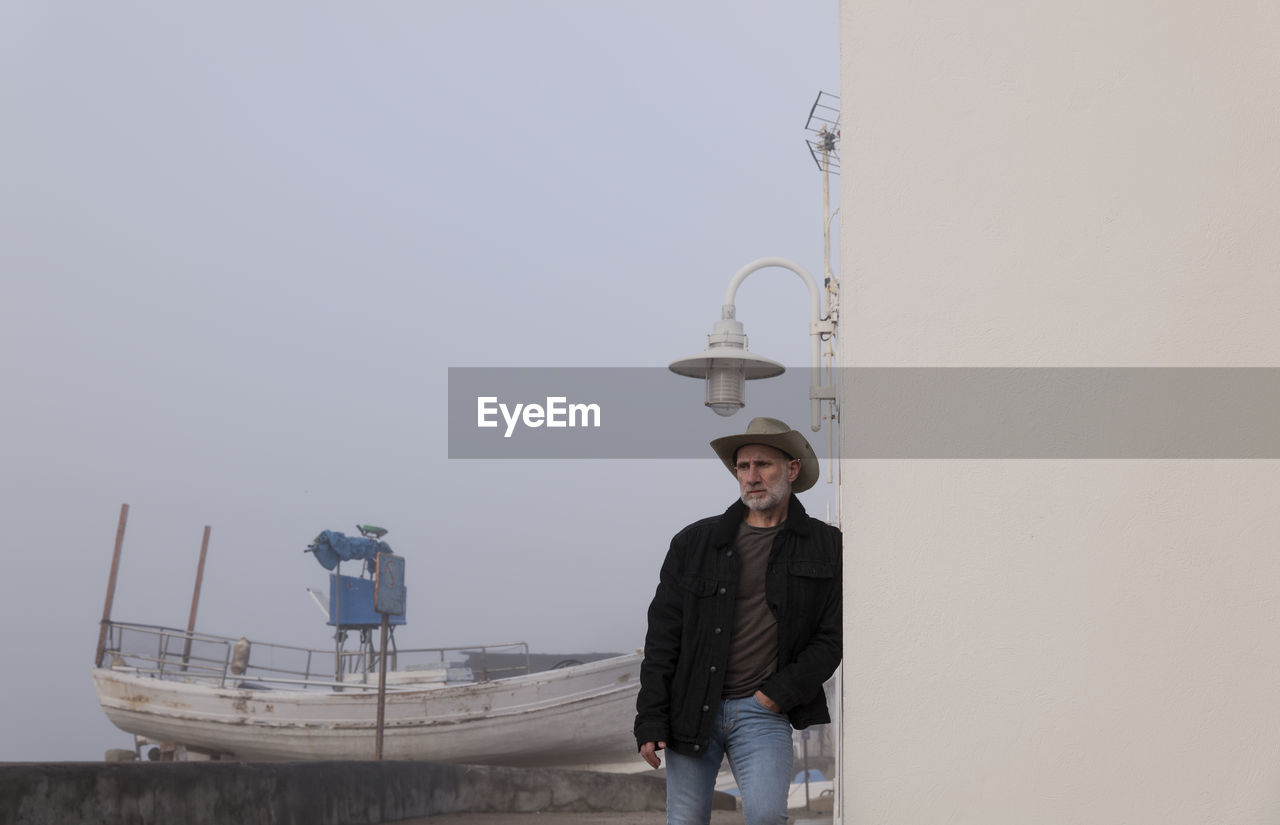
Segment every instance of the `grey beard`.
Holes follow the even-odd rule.
[[[754,511],[765,511],[773,509],[783,501],[786,495],[786,491],[781,491],[773,489],[765,488],[766,496],[748,499],[748,494],[759,491],[748,491],[748,493],[743,493],[740,499],[748,508]]]

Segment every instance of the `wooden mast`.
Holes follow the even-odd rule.
[[[94,663],[95,667],[101,666],[101,662],[105,648],[118,572],[129,507],[128,503],[123,503],[121,508],[112,561],[100,629],[100,633]]]

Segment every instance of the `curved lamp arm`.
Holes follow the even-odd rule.
[[[821,335],[834,333],[834,321],[822,318],[820,290],[814,278],[795,262],[783,258],[767,257],[751,262],[738,271],[729,284],[722,309],[722,319],[735,321],[735,302],[737,290],[747,276],[761,269],[775,267],[786,269],[794,273],[804,281],[810,293],[810,323],[811,377],[810,388],[811,410],[811,431],[818,432],[821,427],[821,400],[834,400],[834,389],[823,386],[821,380]]]

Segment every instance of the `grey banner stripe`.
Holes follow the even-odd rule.
[[[1280,368],[857,368],[842,371],[844,458],[1280,458]],[[743,430],[751,416],[764,415],[781,418],[808,435],[820,456],[825,456],[826,433],[814,434],[808,430],[808,369],[792,368],[780,378],[748,382],[747,407],[733,418],[720,418],[703,407],[703,383],[674,375],[664,368],[450,368],[449,373],[449,457],[454,458],[710,458],[709,439]],[[573,405],[594,405],[599,417],[585,416]],[[477,426],[485,402],[491,427]],[[543,408],[543,415],[526,413],[530,403]]]

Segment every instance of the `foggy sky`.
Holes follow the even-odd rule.
[[[0,712],[0,761],[101,759],[104,749],[132,745],[100,712],[89,677],[120,503],[131,505],[113,617],[122,620],[185,627],[203,526],[213,526],[197,628],[210,633],[326,648],[329,634],[304,588],[325,589],[325,573],[303,549],[318,532],[374,522],[405,561],[410,623],[396,635],[402,648],[522,639],[539,652],[628,651],[642,646],[645,608],[672,533],[730,504],[737,486],[707,448],[706,460],[448,460],[446,437],[446,369],[459,366],[656,367],[702,348],[732,274],[758,256],[784,256],[822,274],[822,180],[804,145],[806,116],[818,91],[838,92],[837,2],[388,2],[373,4],[0,3],[0,493],[8,550],[0,590],[8,666]],[[807,294],[791,274],[757,273],[739,291],[738,310],[755,350],[790,365],[807,363]],[[671,392],[688,394],[690,420],[706,423],[700,384],[671,375]],[[836,496],[825,482],[802,498],[817,516]],[[749,405],[721,430],[740,432],[752,415],[776,413]]]

